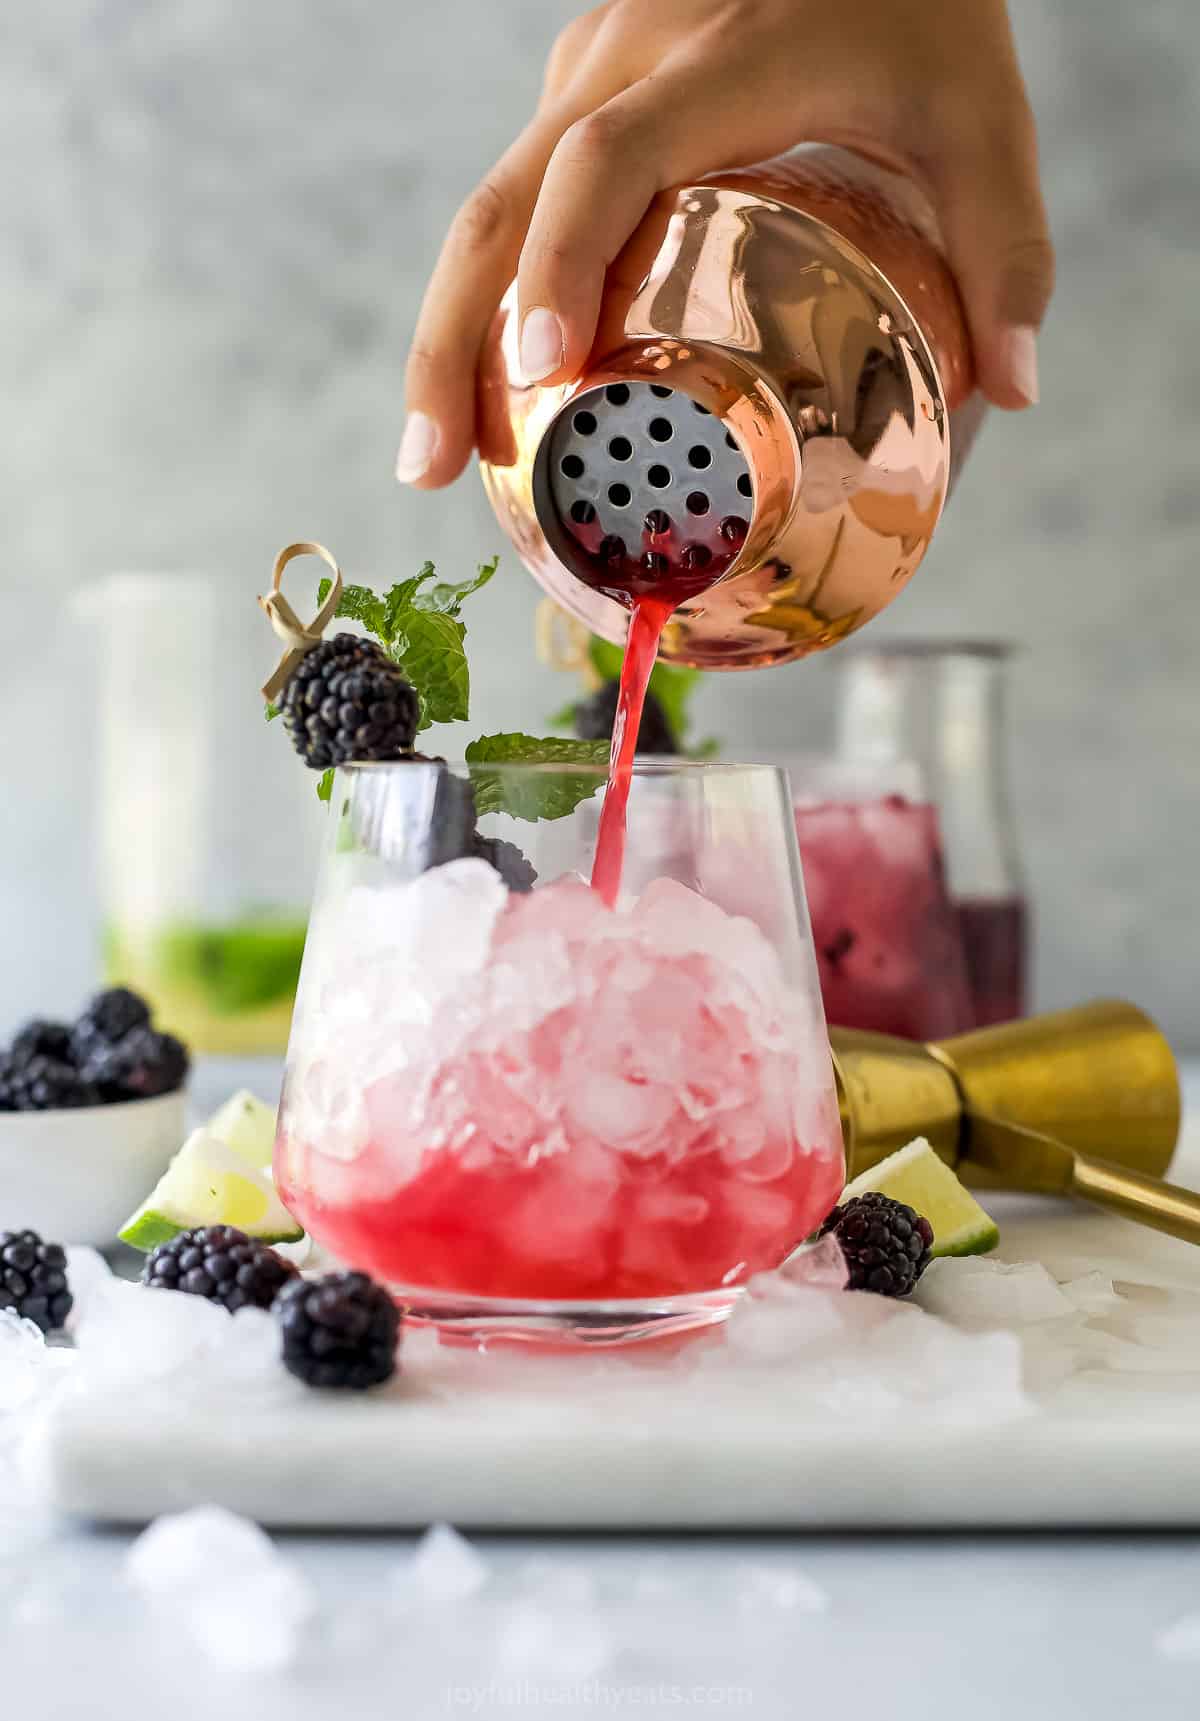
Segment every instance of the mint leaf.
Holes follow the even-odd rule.
[[[280,716],[282,707],[269,701],[265,705],[264,710],[264,714],[266,722],[270,723]]]
[[[384,613],[383,625],[379,631],[384,643],[390,646],[402,630],[406,616],[419,602],[418,595],[422,587],[435,577],[435,568],[433,562],[427,561],[416,575],[393,586],[383,599]]]
[[[369,588],[357,585],[345,586],[336,613],[337,617],[357,621],[374,634],[379,635],[384,622],[384,606],[378,596]],[[323,604],[331,588],[332,582],[328,577],[323,577],[318,586],[318,604]]]
[[[457,618],[464,600],[486,585],[496,573],[500,559],[497,555],[488,562],[480,564],[474,577],[459,583],[439,582],[428,591],[422,592],[412,600],[418,608],[440,611]],[[432,573],[432,564],[425,564]]]
[[[479,815],[501,812],[529,821],[552,820],[566,816],[600,787],[608,760],[608,741],[583,741],[559,737],[539,738],[519,733],[504,733],[481,737],[467,746],[466,752]],[[486,768],[490,764],[548,764],[581,766],[580,772],[554,771],[524,775]]]
[[[318,799],[325,803],[330,801],[333,789],[335,776],[335,769],[331,766],[323,772],[317,784],[316,791]]]
[[[465,625],[448,615],[410,608],[398,617],[398,632],[389,646],[389,653],[418,693],[421,703],[420,731],[432,724],[466,719],[469,712],[469,669],[464,645]]]

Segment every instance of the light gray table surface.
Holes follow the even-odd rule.
[[[598,1611],[648,1569],[658,1572],[666,1599],[659,1645],[618,1652],[595,1676],[572,1689],[557,1670],[540,1679],[535,1660],[523,1674],[480,1686],[469,1647],[470,1617],[457,1608],[412,1613],[391,1605],[393,1576],[415,1544],[413,1536],[286,1535],[279,1544],[316,1587],[321,1611],[297,1664],[282,1676],[222,1673],[176,1635],[123,1583],[122,1565],[131,1534],[63,1523],[30,1548],[0,1541],[0,1697],[5,1713],[32,1721],[145,1714],[174,1721],[228,1717],[410,1721],[456,1715],[699,1714],[768,1717],[879,1714],[896,1721],[961,1712],[972,1717],[1196,1717],[1200,1712],[1200,1660],[1167,1660],[1155,1647],[1160,1632],[1200,1607],[1200,1545],[1189,1535],[560,1536],[477,1536],[499,1594],[533,1558],[560,1566],[564,1595],[584,1571],[596,1587]],[[753,1631],[734,1602],[733,1575],[742,1562],[803,1572],[826,1592],[826,1611],[759,1610]],[[201,1100],[228,1092],[223,1072],[203,1071]],[[1200,1102],[1200,1068],[1187,1081],[1193,1105]]]

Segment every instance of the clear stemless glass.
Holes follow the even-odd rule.
[[[839,1113],[785,778],[775,767],[645,761],[634,766],[621,897],[611,910],[588,885],[604,773],[560,766],[398,764],[351,767],[340,773],[295,1010],[276,1150],[276,1176],[287,1203],[315,1238],[340,1258],[387,1281],[415,1317],[467,1334],[607,1344],[721,1320],[753,1273],[777,1266],[811,1234],[836,1201],[844,1175]]]

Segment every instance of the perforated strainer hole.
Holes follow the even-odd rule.
[[[694,469],[701,470],[707,469],[712,463],[712,453],[708,448],[702,445],[696,445],[689,449],[688,456],[689,465]]]
[[[663,535],[670,530],[671,524],[669,515],[663,509],[654,509],[647,513],[644,522],[644,529],[653,536]]]
[[[739,475],[737,482],[737,490],[743,496],[749,498],[753,496],[753,488],[751,479],[749,473],[744,472]]]
[[[695,411],[699,414],[706,416],[710,415],[709,409],[704,406],[699,402],[693,401],[692,405]]]
[[[572,421],[574,429],[581,435],[588,436],[594,434],[597,424],[594,414],[586,410],[582,410],[575,414]]]
[[[710,505],[708,496],[703,492],[695,491],[688,494],[686,501],[686,506],[689,513],[695,516],[702,516],[708,513]]]
[[[657,551],[647,551],[642,558],[642,567],[650,575],[661,575],[666,573],[670,566],[667,556]]]
[[[657,463],[649,468],[646,475],[648,483],[653,487],[659,489],[667,489],[671,484],[671,473],[667,467]]]
[[[611,405],[622,406],[627,404],[630,398],[630,391],[627,385],[619,383],[605,387],[605,397]]]
[[[658,443],[665,443],[671,439],[674,433],[672,423],[666,418],[658,417],[651,420],[648,425],[648,431],[651,438]]]
[[[583,499],[578,499],[572,505],[570,511],[570,517],[576,524],[585,525],[593,523],[596,518],[596,510],[591,503]]]
[[[732,433],[726,431],[725,439],[726,445],[731,449],[735,451],[739,451],[739,446]]]
[[[712,558],[712,553],[706,545],[700,544],[689,544],[683,549],[680,559],[683,566],[690,570],[700,570],[708,566]]]
[[[601,542],[598,548],[598,553],[603,560],[611,562],[617,562],[623,560],[625,553],[625,543],[621,537],[614,535],[607,535]]]
[[[728,542],[735,543],[744,539],[748,530],[747,522],[739,516],[728,516],[722,519],[719,529],[721,537]]]
[[[662,399],[670,398],[673,392],[672,388],[662,385],[650,385],[650,392],[656,397]]]
[[[608,452],[613,459],[622,462],[628,461],[632,457],[633,451],[633,445],[628,438],[621,436],[611,439],[608,445]]]
[[[628,506],[631,499],[631,492],[628,486],[622,483],[615,483],[610,485],[607,492],[609,501],[616,507],[621,508]]]

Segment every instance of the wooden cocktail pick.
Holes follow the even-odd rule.
[[[257,599],[276,634],[286,647],[278,665],[262,688],[264,699],[275,702],[303,657],[320,642],[325,629],[336,614],[343,592],[343,580],[339,566],[330,552],[319,543],[305,541],[291,544],[280,551],[274,562],[271,591]],[[326,598],[309,624],[302,623],[280,588],[283,571],[292,560],[305,555],[316,555],[327,565],[333,576],[331,588]]]

